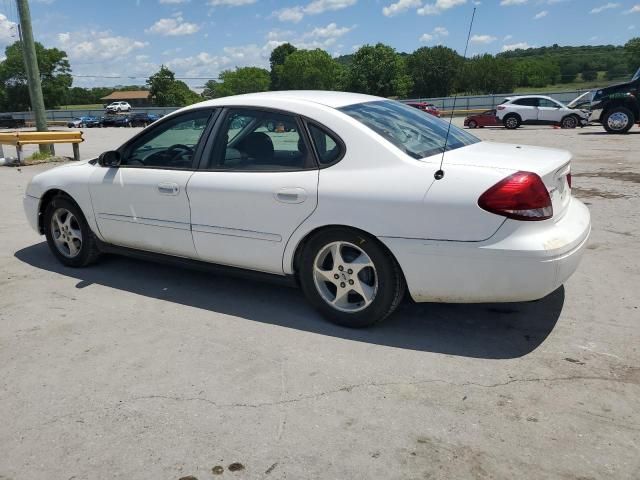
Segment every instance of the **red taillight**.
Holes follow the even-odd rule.
[[[518,220],[533,221],[547,220],[553,216],[553,209],[550,196],[541,178],[536,173],[520,171],[504,179],[483,193],[478,200],[478,205],[485,210],[495,214]]]
[[[570,172],[569,172],[566,177],[567,178],[567,182],[570,189],[572,188],[572,176]]]

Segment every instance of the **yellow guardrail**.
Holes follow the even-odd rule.
[[[36,132],[16,131],[14,132],[4,132],[0,133],[0,145],[8,145],[15,146],[19,162],[23,164],[22,150],[23,145],[50,145],[52,154],[55,154],[53,145],[61,143],[71,143],[73,148],[74,160],[80,160],[79,147],[79,143],[84,141],[82,131],[64,131]]]

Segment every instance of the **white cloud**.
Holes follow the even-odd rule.
[[[248,5],[256,3],[257,0],[209,0],[208,4],[212,6],[224,6],[235,7]]]
[[[272,16],[283,22],[291,22],[296,23],[302,20],[305,15],[315,15],[323,13],[327,11],[334,11],[343,9],[355,5],[358,0],[314,0],[304,6],[299,5],[285,8],[273,12]]]
[[[526,4],[529,0],[501,0],[500,5],[503,6],[513,6]]]
[[[503,45],[502,50],[503,52],[508,51],[519,49],[527,49],[532,47],[526,42],[520,42],[518,43]]]
[[[640,13],[640,4],[634,6],[630,9],[625,11],[624,13],[627,14],[636,13]]]
[[[608,3],[592,9],[590,12],[592,14],[597,14],[602,12],[606,10],[618,8],[622,5],[619,3],[608,2]]]
[[[549,12],[547,10],[543,10],[535,15],[534,18],[536,20],[541,19],[547,16],[548,16]]]
[[[468,0],[436,0],[435,3],[427,4],[417,10],[418,15],[435,15],[439,14],[444,11],[460,5],[466,4]]]
[[[0,45],[7,45],[16,41],[18,36],[17,31],[17,24],[9,20],[5,15],[0,13]]]
[[[507,41],[512,39],[513,37],[513,35],[509,34],[507,35],[503,38],[503,41]]]
[[[422,0],[399,0],[396,2],[384,7],[382,11],[385,16],[390,17],[400,14],[412,8],[419,8],[422,4]]]
[[[182,16],[178,16],[171,18],[163,18],[154,23],[152,26],[145,30],[146,33],[157,34],[164,36],[181,36],[194,34],[200,30],[200,26],[193,23],[185,22]]]
[[[425,33],[419,38],[420,42],[426,43],[431,41],[440,37],[445,37],[449,35],[449,31],[444,27],[435,27],[431,33]]]
[[[473,35],[470,40],[471,43],[480,44],[489,44],[497,40],[497,38],[493,36],[485,34],[481,35]]]
[[[170,5],[175,4],[182,4],[187,3],[191,0],[159,0],[159,3],[162,4],[168,4]]]
[[[66,32],[57,34],[57,43],[68,55],[71,60],[109,60],[117,58],[121,58],[136,50],[142,49],[149,45],[147,42],[138,41],[128,37],[114,35],[109,31],[83,31],[81,32]]]
[[[264,48],[270,50],[283,43],[287,42],[292,44],[301,49],[310,49],[321,48],[326,49],[334,45],[338,39],[354,29],[356,26],[348,27],[340,27],[335,23],[331,23],[324,27],[317,27],[310,31],[296,36],[295,32],[277,30],[269,32],[266,37],[267,43]]]

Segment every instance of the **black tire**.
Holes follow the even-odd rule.
[[[519,128],[521,124],[521,119],[518,115],[514,114],[510,114],[505,116],[503,120],[503,124],[505,128],[513,130]]]
[[[300,258],[298,273],[301,286],[308,301],[328,319],[336,324],[352,328],[361,328],[370,326],[380,322],[392,314],[403,299],[406,287],[400,267],[392,256],[377,239],[363,233],[347,228],[334,228],[322,231],[312,237],[305,245]],[[314,277],[314,265],[318,257],[325,248],[334,242],[343,242],[347,244],[344,248],[345,255],[355,246],[367,255],[375,268],[373,275],[377,281],[377,289],[370,304],[361,310],[352,312],[342,311],[331,305],[322,295]],[[350,300],[354,294],[356,299],[361,297],[351,289],[347,295]],[[345,268],[349,268],[349,263],[345,261]],[[324,283],[330,287],[329,281]]]
[[[63,196],[58,196],[53,198],[45,208],[43,218],[43,225],[48,245],[54,255],[63,264],[70,267],[84,267],[93,263],[99,258],[100,254],[96,237],[90,228],[80,208],[70,198]],[[74,216],[82,236],[82,240],[80,248],[76,256],[70,257],[63,255],[56,244],[52,224],[52,219],[55,213],[60,210],[65,210],[69,212]]]
[[[637,121],[632,111],[627,108],[622,106],[618,106],[606,111],[602,119],[602,123],[605,129],[608,133],[619,134],[627,133]],[[624,122],[626,116],[626,125]]]
[[[472,120],[471,119],[468,123],[468,127],[469,129],[473,129],[478,128],[478,125],[476,121]]]
[[[574,115],[568,115],[561,120],[561,125],[560,123],[561,128],[566,129],[573,129],[577,128],[580,123],[579,118]]]

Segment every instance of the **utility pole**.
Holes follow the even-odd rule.
[[[48,131],[39,70],[32,27],[31,18],[28,0],[16,0],[20,22],[19,30],[23,53],[31,103],[34,114],[36,127],[37,131]],[[41,153],[46,153],[50,151],[50,145],[40,145],[39,148]]]

